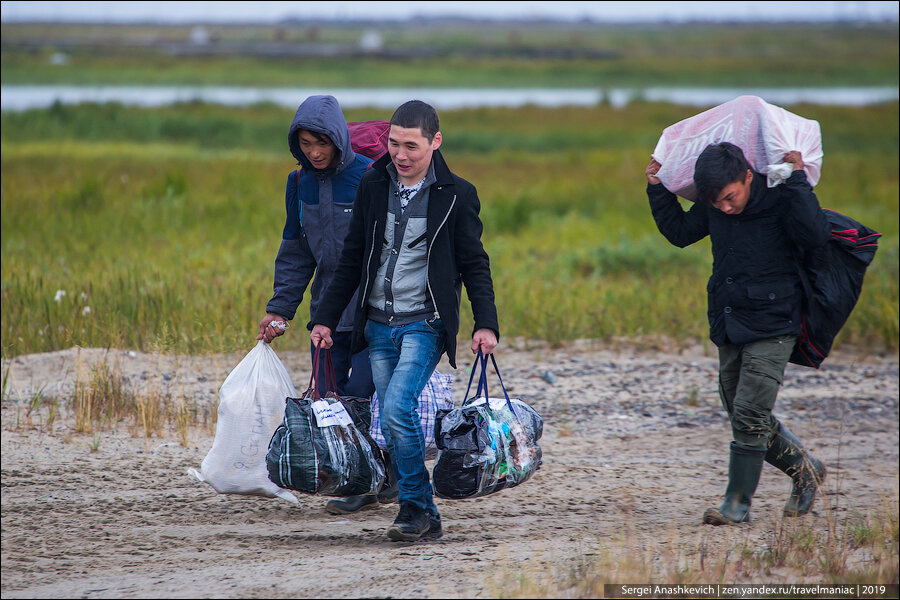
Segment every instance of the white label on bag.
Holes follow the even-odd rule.
[[[348,426],[352,424],[352,420],[342,404],[338,402],[331,404],[323,400],[315,401],[311,405],[319,427],[326,427],[338,425]]]

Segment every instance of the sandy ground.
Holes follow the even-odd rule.
[[[625,561],[652,552],[664,569],[663,549],[688,557],[730,547],[765,549],[783,528],[782,510],[790,480],[766,464],[748,525],[715,528],[699,524],[703,509],[718,503],[725,484],[730,431],[717,400],[715,358],[701,347],[675,350],[577,344],[565,349],[519,348],[499,347],[498,359],[511,392],[537,409],[545,419],[542,469],[527,483],[485,498],[458,501],[438,500],[445,536],[434,542],[394,543],[384,535],[396,514],[396,504],[339,518],[323,511],[326,498],[299,495],[299,506],[277,499],[220,494],[186,475],[200,464],[214,440],[209,427],[192,429],[188,448],[179,444],[174,430],[150,439],[132,435],[127,424],[95,434],[74,434],[72,415],[61,415],[48,432],[46,408],[26,417],[28,401],[38,389],[64,406],[72,396],[76,370],[105,359],[137,389],[152,389],[192,400],[202,411],[214,406],[218,386],[242,356],[184,357],[85,349],[19,357],[1,367],[8,376],[2,410],[2,598],[373,597],[493,597],[507,595],[521,573],[565,573],[612,549]],[[790,366],[775,412],[829,468],[825,496],[802,521],[822,532],[837,518],[875,513],[898,496],[898,356],[862,356],[838,352],[818,371]],[[279,353],[300,388],[309,376],[306,353]],[[469,358],[460,354],[461,369],[438,368],[455,375],[454,400],[462,402]],[[814,575],[773,570],[766,582],[816,582]]]

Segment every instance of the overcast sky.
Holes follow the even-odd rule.
[[[898,1],[846,2],[829,1],[793,2],[689,2],[574,2],[541,0],[506,2],[491,1],[417,2],[383,1],[290,2],[278,1],[175,1],[157,2],[135,1],[64,1],[2,1],[2,23],[31,20],[112,22],[151,21],[173,23],[183,21],[229,22],[234,21],[273,22],[289,18],[405,19],[419,15],[440,16],[462,16],[486,19],[548,17],[565,20],[577,20],[587,17],[597,21],[622,21],[745,20],[788,21],[809,20],[822,21],[854,19],[898,22]]]

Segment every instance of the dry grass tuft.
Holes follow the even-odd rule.
[[[113,426],[126,415],[133,411],[135,399],[126,378],[122,376],[117,362],[111,368],[105,360],[90,368],[90,374],[86,376],[79,360],[72,406],[75,422],[75,431],[79,433],[92,433],[97,429],[105,429]]]
[[[824,528],[815,520],[788,518],[779,519],[767,540],[758,548],[746,537],[738,541],[722,542],[708,530],[701,530],[695,541],[686,541],[675,531],[653,540],[635,540],[628,526],[616,537],[580,542],[581,548],[566,561],[514,560],[502,557],[486,585],[492,597],[500,598],[602,598],[605,584],[629,584],[652,583],[661,585],[748,583],[778,579],[798,582],[842,584],[851,583],[896,583],[898,579],[898,493],[895,489],[893,497],[885,496],[882,506],[873,514],[860,515],[857,511],[842,519],[833,518],[835,505],[827,504]]]

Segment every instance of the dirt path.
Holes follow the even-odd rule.
[[[73,433],[71,416],[60,416],[50,434],[44,426],[22,424],[29,395],[42,386],[44,396],[71,397],[77,364],[112,360],[135,387],[160,386],[211,407],[219,384],[241,356],[163,357],[136,353],[75,350],[15,358],[2,409],[2,593],[4,598],[367,597],[493,597],[511,594],[524,573],[541,590],[554,596],[587,563],[611,552],[620,554],[620,571],[602,574],[618,584],[617,574],[646,573],[663,582],[679,560],[734,547],[758,549],[770,546],[782,527],[781,508],[790,486],[787,477],[766,465],[748,525],[717,528],[699,525],[703,509],[716,503],[724,488],[730,432],[717,401],[715,360],[698,349],[679,353],[574,346],[566,350],[506,350],[497,355],[510,390],[545,416],[544,465],[529,483],[488,497],[461,501],[437,500],[446,532],[441,540],[425,543],[392,543],[384,535],[395,515],[396,504],[339,518],[323,511],[325,498],[299,495],[299,506],[281,500],[218,494],[187,476],[187,469],[199,466],[214,439],[207,431],[193,430],[189,447],[181,446],[172,430],[161,438],[132,437],[126,426],[94,436]],[[827,530],[834,519],[873,513],[898,496],[898,356],[860,358],[836,353],[820,371],[789,367],[776,412],[829,468],[826,497],[803,522],[814,530]],[[281,356],[299,385],[308,377],[305,353],[285,353]],[[766,581],[815,582],[815,575],[775,570]],[[454,400],[460,404],[467,375],[464,368],[455,372]]]

